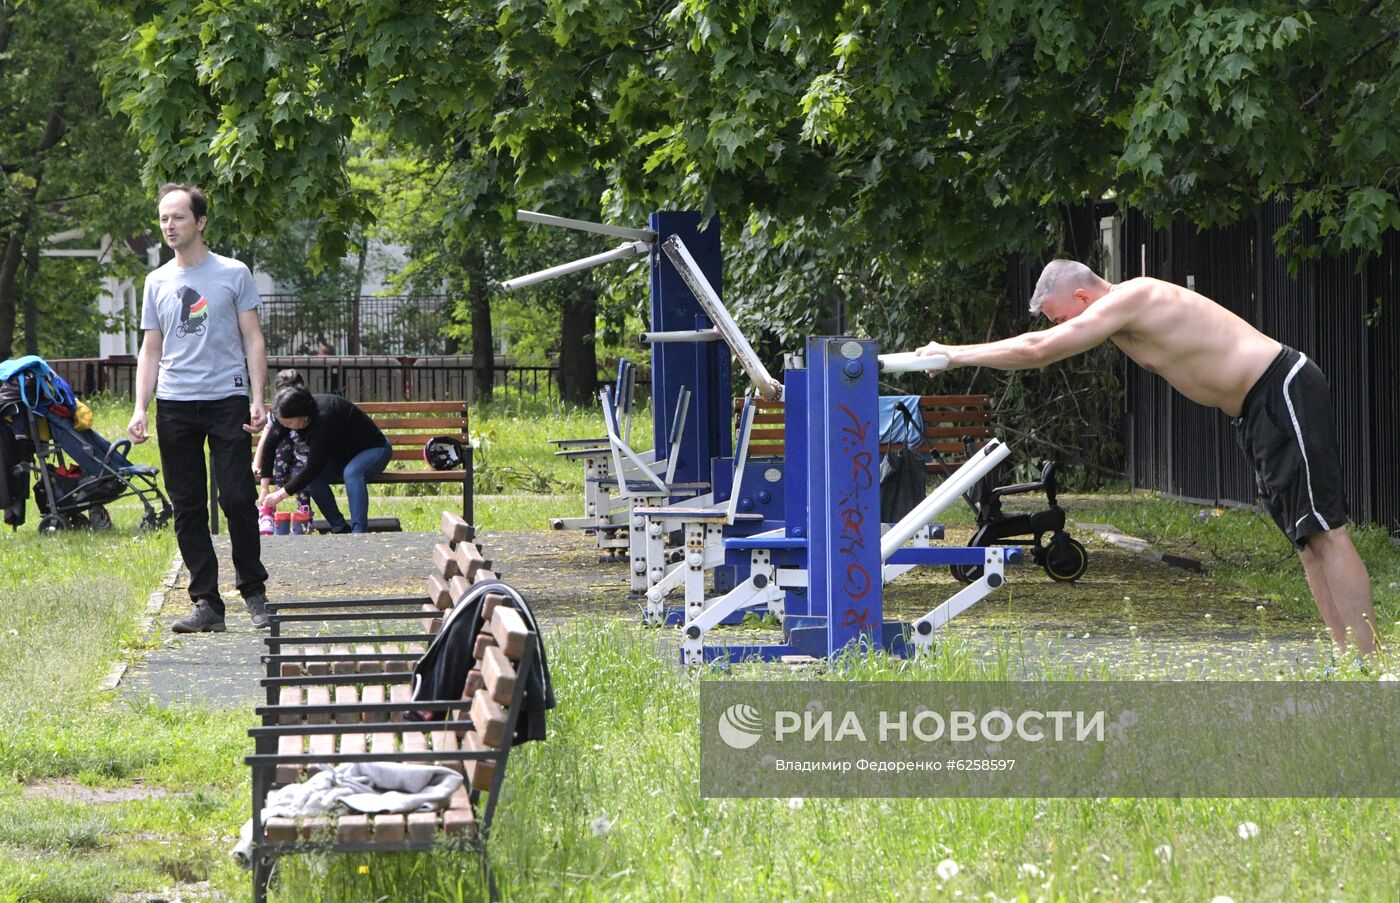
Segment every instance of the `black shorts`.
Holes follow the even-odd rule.
[[[1310,535],[1343,526],[1348,516],[1328,385],[1324,374],[1305,356],[1286,345],[1245,397],[1241,415],[1233,421],[1239,443],[1253,466],[1259,491],[1274,521],[1295,546],[1302,549]]]

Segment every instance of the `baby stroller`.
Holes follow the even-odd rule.
[[[31,477],[36,504],[42,515],[38,529],[47,532],[68,528],[108,529],[112,522],[105,506],[130,494],[139,498],[145,510],[140,527],[152,530],[164,524],[171,515],[171,505],[156,483],[157,468],[133,464],[126,456],[131,444],[127,439],[112,444],[90,428],[79,428],[74,419],[80,408],[70,386],[39,357],[30,356],[0,363],[0,504],[5,522],[15,528],[23,524]]]
[[[1056,462],[1048,460],[1043,465],[1039,480],[1018,484],[997,486],[995,469],[984,477],[963,496],[976,515],[977,528],[970,542],[971,546],[1010,544],[1026,546],[1035,564],[1039,565],[1052,580],[1063,583],[1074,583],[1087,571],[1088,553],[1084,546],[1066,532],[1066,514],[1057,502]],[[1003,512],[1002,497],[1044,492],[1047,508],[1029,513]],[[949,570],[959,582],[970,583],[981,577],[982,567],[977,565],[952,565]],[[933,453],[945,477],[952,473],[936,448]],[[976,451],[976,440],[964,438],[964,445],[968,458]]]

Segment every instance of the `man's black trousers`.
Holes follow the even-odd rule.
[[[267,573],[261,562],[256,505],[257,494],[252,472],[252,442],[243,425],[248,421],[249,403],[247,396],[235,396],[215,401],[157,401],[156,428],[164,482],[173,506],[176,538],[184,562],[190,573],[189,593],[192,600],[207,599],[220,614],[224,608],[218,585],[218,563],[209,530],[208,505],[209,477],[204,450],[206,441],[211,452],[219,503],[226,519],[238,591],[244,597],[264,592]]]

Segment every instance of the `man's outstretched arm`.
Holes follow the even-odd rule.
[[[943,354],[948,355],[948,368],[963,366],[989,367],[1002,370],[1014,370],[1039,368],[1090,350],[1130,326],[1135,307],[1133,298],[1105,295],[1074,318],[1045,330],[1033,331],[991,342],[961,345],[950,345],[932,341],[916,350],[920,355]]]

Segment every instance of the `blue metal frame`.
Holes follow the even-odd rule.
[[[656,448],[666,447],[668,437],[666,429],[673,419],[675,400],[682,385],[689,387],[693,394],[674,479],[679,482],[704,482],[710,478],[711,459],[732,456],[730,351],[723,342],[657,343],[652,345],[653,422]],[[670,235],[679,235],[716,291],[722,286],[719,217],[712,217],[702,230],[702,216],[695,212],[656,212],[649,217],[649,226],[656,234],[651,255],[651,330],[660,332],[691,330],[711,326],[699,304],[660,246]]]

